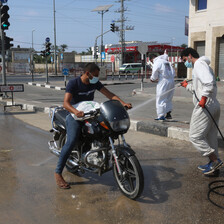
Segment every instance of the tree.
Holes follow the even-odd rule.
[[[182,44],[181,47],[186,48],[189,46],[185,44]]]
[[[87,55],[92,55],[92,50],[90,46],[87,50],[86,48],[87,52],[86,51]]]
[[[83,51],[79,54],[84,55],[92,55],[92,51],[90,46],[87,50],[86,48],[86,51]]]
[[[63,45],[60,45],[60,50],[61,52],[65,52],[65,49],[69,48],[67,47],[69,46],[65,44],[61,44]]]

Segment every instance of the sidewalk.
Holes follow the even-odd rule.
[[[153,113],[154,117],[148,115],[143,117],[146,113],[144,108],[142,108],[142,117],[145,120],[136,122],[135,127],[137,131],[142,131],[154,134],[165,136],[172,138],[189,141],[189,127],[191,115],[194,107],[192,100],[192,96],[191,93],[187,92],[185,88],[181,87],[176,87],[173,99],[173,110],[172,115],[173,119],[170,121],[159,122],[154,120],[155,115],[156,113],[155,109],[147,108],[147,113]],[[224,96],[223,98],[224,92],[224,82],[217,82],[218,90],[217,98],[221,105],[221,114],[220,118],[219,127],[224,136]],[[146,95],[150,98],[156,98],[152,88],[145,88],[142,92],[139,88],[135,90],[136,94],[141,95]],[[155,104],[155,99],[153,103]],[[129,116],[132,118],[132,115]]]
[[[144,86],[143,90],[139,89],[133,90],[131,101],[136,105],[129,112],[131,121],[131,125],[130,129],[134,130],[153,134],[177,139],[189,141],[189,126],[191,115],[193,108],[192,96],[185,88],[181,87],[176,87],[173,100],[173,110],[172,115],[173,119],[170,121],[166,121],[162,122],[153,120],[156,116],[155,102],[156,98],[155,91],[156,91],[155,87],[147,88],[149,80],[144,80]],[[221,114],[220,121],[219,125],[222,132],[224,133],[224,110],[223,112],[224,104],[224,82],[217,82],[218,88],[218,93],[217,97],[221,105]],[[30,85],[39,86],[45,88],[53,88],[57,90],[65,90],[65,83],[62,81],[55,81],[50,84],[38,83],[27,83]],[[101,81],[105,85],[116,85],[127,83],[127,84],[134,83],[139,83],[140,88],[141,79],[135,80],[127,80]],[[44,107],[32,105],[23,104],[24,109],[30,109],[47,113],[49,112],[49,107]]]

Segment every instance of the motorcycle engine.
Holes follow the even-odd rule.
[[[101,145],[101,143],[97,141],[94,141],[92,144],[91,149],[88,153],[87,158],[86,158],[88,163],[94,165],[94,166],[98,166],[100,167],[104,161],[104,153],[101,149],[100,151]]]

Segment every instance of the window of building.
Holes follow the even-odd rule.
[[[205,41],[196,41],[195,44],[195,48],[198,53],[200,57],[205,55]]]
[[[207,0],[197,0],[197,10],[203,10],[207,9]]]

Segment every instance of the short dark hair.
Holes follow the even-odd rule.
[[[186,57],[190,55],[188,54],[190,54],[193,56],[191,57],[198,58],[200,57],[198,53],[195,49],[191,48],[188,48],[184,49],[181,53],[181,57],[182,59],[185,55]]]
[[[91,73],[92,72],[96,71],[96,70],[100,71],[100,69],[97,64],[93,63],[87,63],[84,68],[84,72],[88,72],[87,71]]]
[[[154,54],[150,54],[149,57],[150,61],[151,60],[157,57],[158,56]]]

